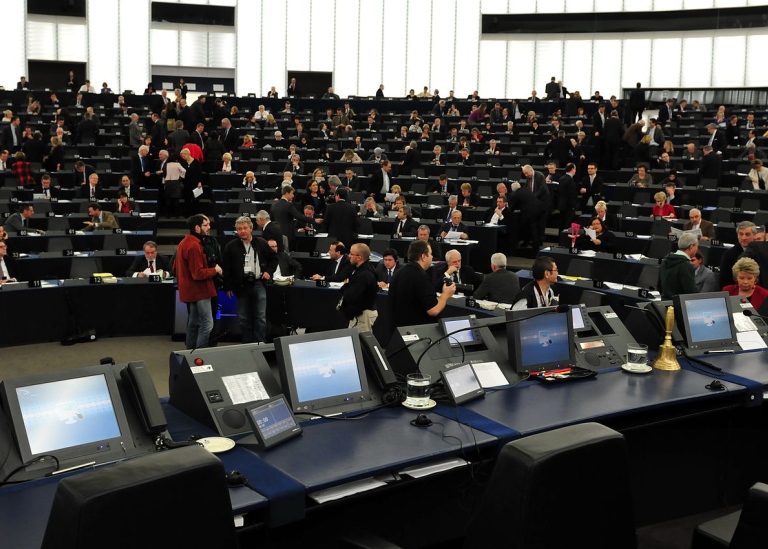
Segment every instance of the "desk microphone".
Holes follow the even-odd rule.
[[[763,319],[768,319],[768,316],[761,315],[754,311],[750,309],[746,309],[743,311],[743,315],[747,317],[757,317]]]
[[[666,328],[660,318],[652,311],[648,309],[628,304],[625,299],[622,298],[618,300],[618,305],[621,307],[628,308],[640,311],[651,316],[655,321],[657,325],[661,329],[660,334],[666,334]]]
[[[511,319],[497,325],[504,325],[526,320],[554,312],[559,313],[566,313],[570,311],[570,305],[559,305],[552,308],[548,308],[545,310],[524,318]],[[444,340],[453,336],[458,333],[469,330],[476,329],[476,326],[472,326],[470,325],[448,333],[432,342],[422,353],[416,362],[416,368],[419,372],[419,366],[422,359],[430,349]],[[460,342],[459,344],[463,355],[464,353],[464,349]],[[462,363],[464,358],[462,355]]]

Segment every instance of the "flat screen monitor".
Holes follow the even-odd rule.
[[[509,357],[517,373],[552,370],[576,364],[572,315],[553,312],[542,314],[543,308],[513,311],[506,311]]]
[[[354,329],[345,329],[277,338],[274,343],[283,390],[287,395],[294,413],[309,413],[330,414],[363,409],[372,406],[358,332]]]
[[[708,292],[710,293],[688,294],[674,296],[675,315],[678,326],[686,341],[688,348],[694,350],[733,347],[737,345],[736,333],[732,318],[729,296],[727,292]]]
[[[454,404],[459,405],[475,399],[484,396],[485,392],[479,381],[475,372],[471,364],[464,364],[453,368],[443,370],[439,371],[444,382],[445,388]]]
[[[581,304],[579,305],[571,306],[570,312],[573,330],[575,333],[584,332],[591,330],[591,323],[588,316],[585,305]]]
[[[101,365],[72,371],[58,372],[5,380],[2,385],[2,395],[3,407],[10,418],[22,461],[26,463],[45,456],[56,456],[61,467],[91,462],[104,463],[126,457],[134,445],[112,365]]]
[[[447,338],[451,346],[465,345],[465,346],[482,344],[482,338],[477,320],[474,316],[462,316],[464,317],[440,318],[440,324],[443,331],[444,335],[453,334]]]
[[[258,450],[265,450],[301,434],[302,430],[285,399],[284,395],[281,394],[246,408],[248,418],[254,434],[237,442],[242,445],[250,446]]]

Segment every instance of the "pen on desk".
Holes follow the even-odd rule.
[[[732,354],[735,352],[732,350],[709,350],[704,352],[704,354]]]

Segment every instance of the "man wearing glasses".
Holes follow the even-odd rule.
[[[553,306],[556,305],[555,298],[551,285],[557,282],[558,272],[557,266],[552,258],[547,256],[540,256],[535,259],[531,269],[534,280],[523,287],[517,295],[514,300],[513,310],[519,310]]]

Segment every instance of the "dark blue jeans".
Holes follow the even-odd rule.
[[[264,342],[266,334],[266,312],[267,300],[266,289],[263,282],[257,280],[254,284],[244,286],[236,295],[238,314],[243,343]]]

